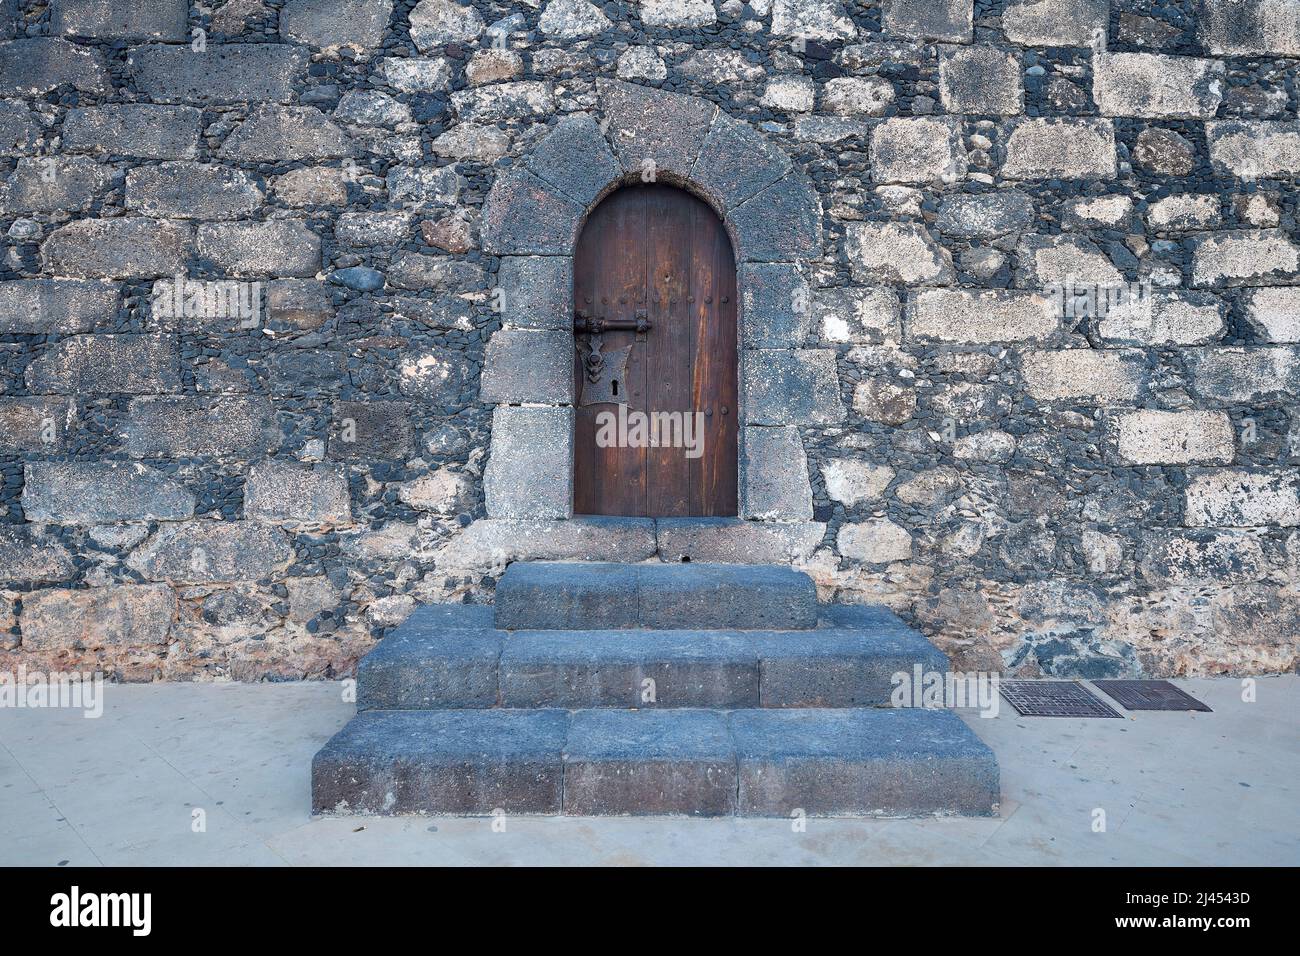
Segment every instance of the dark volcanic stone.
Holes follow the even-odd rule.
[[[1139,133],[1133,155],[1134,163],[1158,174],[1174,176],[1187,176],[1196,166],[1196,153],[1194,145],[1177,133],[1166,129],[1151,127]]]

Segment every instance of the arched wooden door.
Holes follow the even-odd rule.
[[[706,204],[678,188],[652,184],[626,187],[610,195],[590,215],[577,245],[574,268],[576,413],[574,479],[576,513],[639,516],[733,516],[737,514],[737,344],[735,264],[731,245],[720,220]]]

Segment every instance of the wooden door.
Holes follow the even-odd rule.
[[[642,516],[733,516],[737,514],[737,347],[735,266],[731,245],[720,220],[706,204],[685,192],[664,184],[630,186],[613,193],[592,212],[578,241],[574,269],[575,309],[584,319],[634,325],[639,317],[650,325],[642,334],[631,328],[608,329],[597,336],[575,332],[575,392],[578,402],[575,429],[575,513]],[[594,339],[603,360],[601,382],[592,383],[586,358]],[[628,347],[622,376],[614,365]],[[591,398],[612,399],[592,404]]]

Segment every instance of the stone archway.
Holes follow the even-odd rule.
[[[562,520],[571,518],[573,477],[572,276],[574,245],[589,212],[614,188],[650,177],[684,188],[707,202],[721,218],[737,255],[739,297],[741,438],[738,465],[741,519],[763,522],[809,523],[814,515],[807,463],[797,425],[838,423],[844,416],[833,351],[805,347],[809,331],[806,289],[807,261],[822,254],[822,211],[817,194],[787,156],[753,128],[703,99],[610,80],[599,80],[597,112],[565,116],[514,167],[497,177],[483,210],[483,250],[499,257],[498,287],[504,325],[487,344],[480,399],[496,406],[484,486],[488,519]]]

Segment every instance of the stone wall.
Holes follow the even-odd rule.
[[[501,261],[482,240],[486,197],[568,116],[598,113],[598,80],[689,94],[742,122],[790,158],[821,202],[820,250],[766,287],[799,290],[761,357],[785,381],[817,382],[817,394],[749,395],[743,453],[762,494],[753,516],[785,532],[788,558],[813,573],[826,599],[889,603],[966,666],[1055,675],[1262,673],[1295,668],[1300,622],[1300,258],[1295,185],[1300,163],[1300,6],[1292,0],[682,0],[476,2],[387,0],[227,0],[208,9],[179,0],[0,0],[0,635],[0,667],[100,668],[123,680],[337,676],[418,602],[488,600],[503,562],[519,557],[672,556],[690,529],[489,516],[483,494],[490,449],[568,446],[554,416],[513,403],[556,382],[480,380],[486,356],[557,338],[544,294],[522,306],[508,294],[527,271],[533,292],[555,282],[527,260]],[[1091,315],[1063,315],[1050,291],[1066,279],[1106,287],[1148,282],[1151,297]],[[749,523],[726,529],[738,557],[765,558]],[[742,268],[742,304],[761,280]]]

